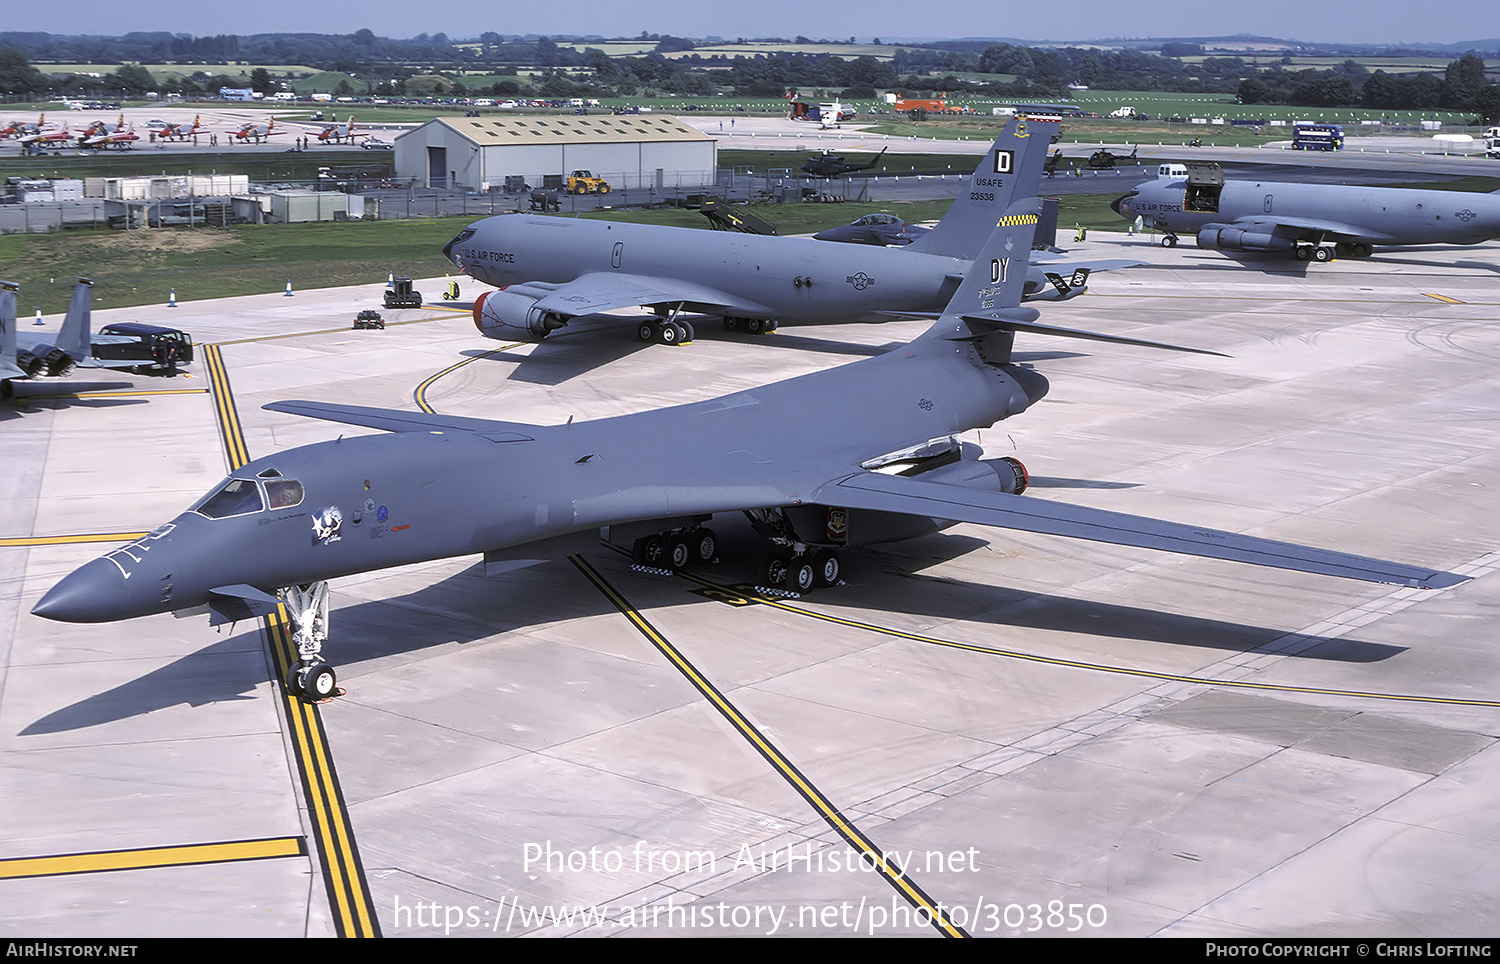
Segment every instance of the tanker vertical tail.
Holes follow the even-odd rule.
[[[978,256],[998,223],[1014,202],[1033,197],[1037,192],[1048,147],[1059,126],[1054,122],[1030,122],[1022,117],[1011,120],[983,157],[947,213],[931,232],[902,250],[972,260]]]

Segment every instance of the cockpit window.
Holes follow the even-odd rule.
[[[265,484],[267,498],[271,509],[289,508],[300,504],[304,496],[304,491],[302,486],[298,481],[287,479],[268,480]]]
[[[226,484],[203,500],[193,510],[209,518],[215,519],[261,511],[264,505],[259,487],[255,481],[250,479],[230,479]]]

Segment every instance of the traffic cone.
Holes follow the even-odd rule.
[[[40,326],[44,324],[40,307],[36,305],[34,325]]]
[[[289,278],[286,283],[286,286],[284,294],[285,297],[289,297],[293,296],[292,285],[291,281]]]
[[[175,296],[175,288],[171,288],[170,291],[167,307],[173,308],[177,307]]]

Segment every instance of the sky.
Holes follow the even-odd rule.
[[[1296,40],[1391,44],[1492,39],[1500,36],[1500,6],[1492,0],[1431,0],[1418,4],[1402,0],[1267,0],[1245,3],[1126,3],[1121,0],[1068,0],[1064,3],[1015,2],[949,3],[933,7],[910,0],[864,0],[810,5],[792,0],[761,0],[755,3],[620,2],[616,0],[572,0],[554,5],[497,3],[492,0],[451,0],[429,9],[405,0],[362,0],[357,4],[271,0],[222,5],[201,0],[71,0],[59,9],[46,4],[10,4],[0,30],[116,35],[140,29],[199,35],[281,32],[350,33],[364,27],[381,36],[403,38],[442,32],[452,38],[475,37],[482,32],[598,34],[607,37],[632,37],[644,31],[690,37],[803,36],[827,39],[1000,37],[1079,41],[1107,38],[1234,35],[1244,33]]]

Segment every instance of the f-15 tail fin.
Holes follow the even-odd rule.
[[[1017,201],[1034,196],[1038,188],[1047,150],[1059,126],[1054,122],[1031,122],[1017,117],[1007,125],[986,153],[943,219],[927,234],[907,246],[904,250],[970,260],[978,256],[1002,215]],[[1028,238],[1026,251],[1032,242]]]
[[[18,286],[12,282],[0,281],[0,368],[10,369],[14,367],[18,349],[17,320],[17,296]]]
[[[91,354],[91,324],[92,280],[80,278],[71,299],[56,345],[77,361],[89,358]]]

